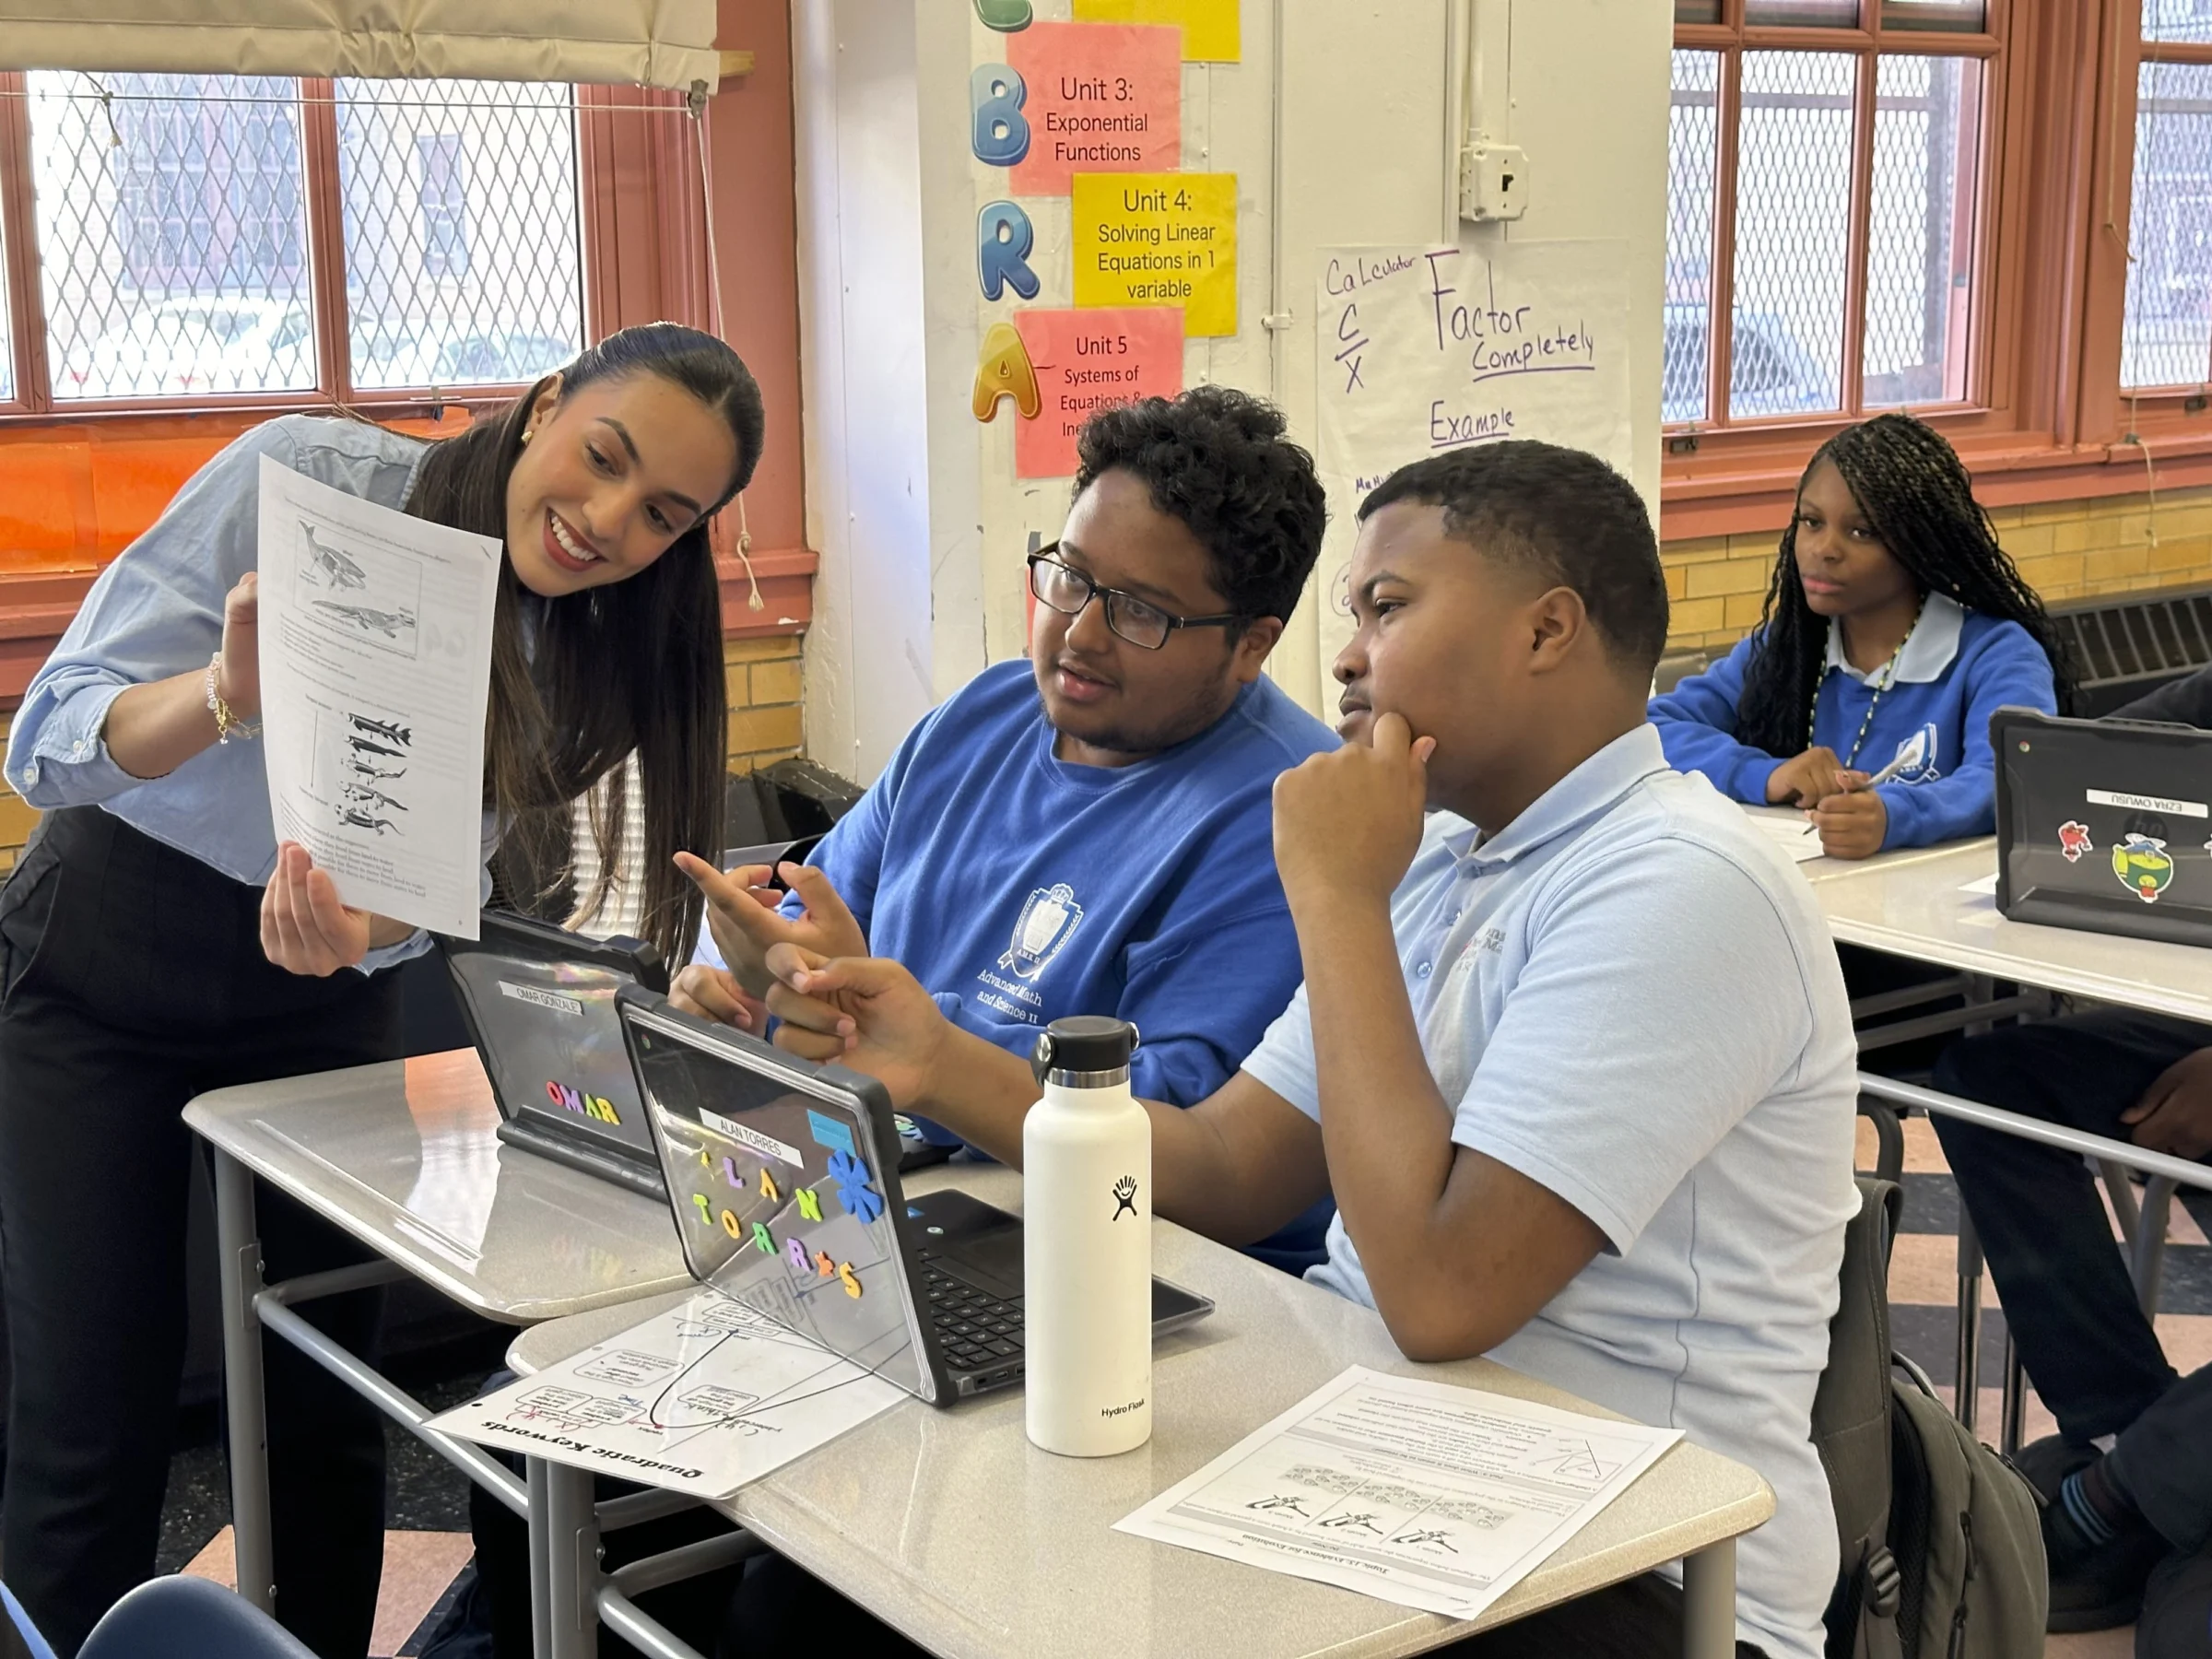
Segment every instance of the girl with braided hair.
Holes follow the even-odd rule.
[[[1686,680],[1650,706],[1670,763],[1747,804],[1792,804],[1807,811],[1830,856],[1854,858],[1993,831],[1994,760],[1987,736],[1990,713],[2005,705],[2054,712],[2070,700],[2071,680],[2045,610],[2002,548],[1957,454],[1935,429],[1905,414],[1885,414],[1840,432],[1816,453],[1802,477],[1759,626],[1707,672]]]

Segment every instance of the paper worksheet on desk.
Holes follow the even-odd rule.
[[[1353,1367],[1117,1524],[1115,1529],[1454,1618],[1473,1618],[1563,1545],[1680,1438],[1680,1432],[1575,1414],[1500,1395]]]
[[[485,729],[495,600],[502,554],[500,541],[408,516],[303,477],[265,455],[260,469],[258,629],[264,739],[273,820],[277,839],[299,841],[333,878],[345,903],[406,923],[473,940],[478,936]]]
[[[533,1377],[523,1379],[433,1419],[429,1428],[494,1448],[594,1470],[703,1498],[724,1498],[909,1397],[900,1388],[718,1292],[704,1289],[679,1305]]]

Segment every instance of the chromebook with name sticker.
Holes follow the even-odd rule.
[[[835,1065],[810,1065],[741,1032],[680,1014],[661,996],[627,987],[616,998],[688,1265],[696,1278],[935,1405],[1019,1382],[1023,1352],[1023,1241],[1020,1219],[956,1191],[905,1195],[890,1102],[877,1080]],[[1155,1335],[1204,1317],[1212,1302],[1155,1278],[1153,1303]]]
[[[2008,919],[2199,946],[2212,945],[2212,731],[2148,723],[2067,719],[2006,708],[1992,717],[1991,734],[1997,761],[1998,909]]]
[[[500,1139],[656,1197],[665,1192],[658,1159],[640,1100],[615,1006],[617,989],[631,983],[662,992],[668,979],[656,951],[640,939],[620,936],[601,940],[506,912],[485,911],[477,940],[439,939],[463,1010],[499,1106]]]

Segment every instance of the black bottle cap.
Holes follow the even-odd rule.
[[[1037,1059],[1040,1070],[1068,1073],[1098,1073],[1126,1069],[1139,1040],[1136,1029],[1130,1023],[1112,1017],[1077,1016],[1053,1020],[1039,1041]]]

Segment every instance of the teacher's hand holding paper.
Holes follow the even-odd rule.
[[[330,875],[315,866],[306,849],[295,842],[280,843],[276,865],[265,888],[261,912],[261,934],[264,951],[272,963],[295,973],[321,978],[360,963],[370,948],[399,943],[413,931],[408,925],[342,903]]]

